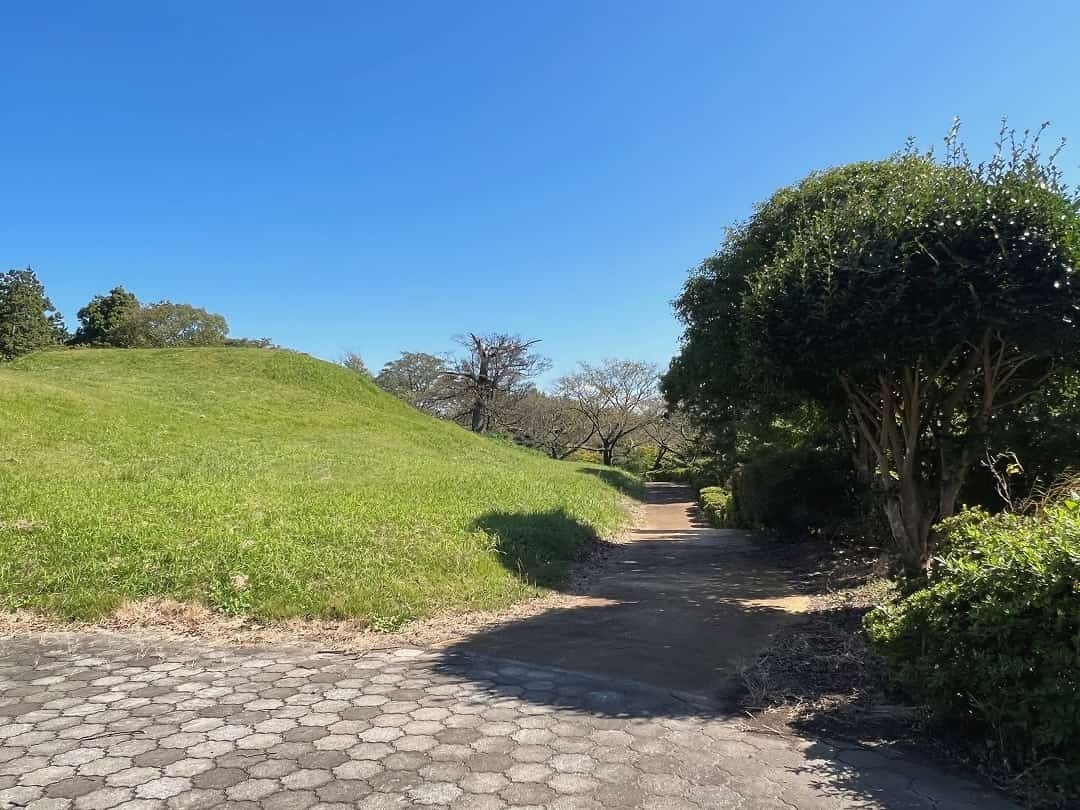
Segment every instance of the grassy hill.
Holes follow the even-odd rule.
[[[619,490],[634,484],[614,471],[550,460],[421,414],[349,371],[308,357],[281,351],[245,349],[187,349],[183,350],[95,350],[41,353],[0,367],[0,608],[38,608],[70,618],[96,617],[131,599],[154,595],[202,601],[221,610],[267,618],[292,616],[357,617],[384,628],[442,609],[498,607],[557,581],[583,541],[616,528],[627,517]]]

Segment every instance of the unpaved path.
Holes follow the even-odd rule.
[[[541,614],[482,631],[456,645],[453,649],[559,667],[601,676],[645,682],[655,686],[716,697],[731,692],[739,664],[766,646],[772,633],[807,608],[809,602],[743,531],[711,529],[702,519],[690,488],[672,484],[649,484],[642,528],[633,533],[632,542],[615,547],[597,566],[585,587]]]

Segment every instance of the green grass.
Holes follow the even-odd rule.
[[[69,618],[94,618],[127,600],[156,595],[204,602],[220,610],[269,618],[296,616],[355,617],[381,628],[442,610],[497,608],[558,582],[583,541],[613,530],[627,519],[620,490],[633,491],[635,481],[614,471],[548,459],[423,415],[346,370],[308,357],[281,351],[245,349],[186,349],[182,350],[92,350],[40,353],[0,367],[0,609],[32,608]]]

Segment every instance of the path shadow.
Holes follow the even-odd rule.
[[[482,656],[562,669],[614,680],[649,684],[662,690],[698,695],[716,711],[737,709],[739,663],[752,657],[773,632],[797,618],[805,600],[775,567],[772,559],[761,556],[751,536],[739,531],[703,529],[691,524],[682,529],[647,529],[634,532],[635,542],[601,547],[599,565],[595,559],[579,567],[572,581],[563,581],[561,574],[580,549],[596,548],[596,532],[561,509],[535,513],[492,512],[477,520],[474,527],[490,534],[502,565],[524,580],[560,591],[545,610],[475,632],[449,649],[445,665],[453,670],[470,657]],[[678,497],[666,497],[667,505],[684,504]]]

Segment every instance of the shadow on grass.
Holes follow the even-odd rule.
[[[616,468],[582,467],[579,472],[599,478],[609,485],[624,494],[636,500],[640,501],[645,499],[645,486],[641,479],[623,470]]]
[[[473,524],[493,537],[502,566],[524,580],[562,592],[544,611],[483,629],[454,645],[452,653],[506,658],[705,695],[713,713],[739,707],[732,701],[738,691],[737,661],[753,656],[772,632],[798,618],[804,602],[797,586],[777,571],[773,557],[761,554],[756,541],[741,531],[701,529],[694,522],[682,529],[637,529],[632,543],[600,545],[595,531],[561,509],[537,513],[492,512]],[[661,485],[649,485],[649,503],[681,507],[687,495]],[[569,566],[584,551],[590,556],[571,581],[564,578]]]
[[[495,539],[496,551],[503,566],[520,578],[530,583],[551,588],[561,585],[570,563],[600,539],[595,530],[561,509],[532,513],[490,512],[482,516],[472,526],[485,532]]]

